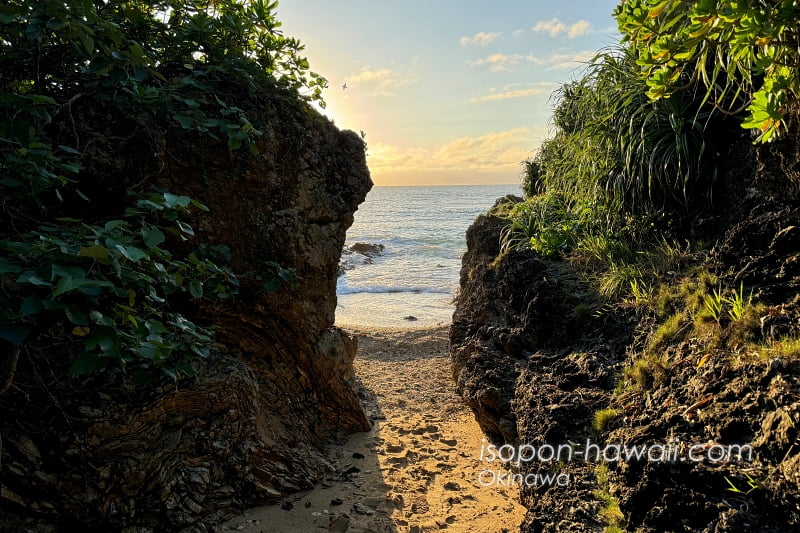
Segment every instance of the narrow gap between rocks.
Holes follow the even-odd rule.
[[[441,531],[465,532],[516,531],[524,516],[524,509],[517,501],[517,487],[482,486],[478,473],[486,467],[479,460],[483,436],[471,413],[454,392],[448,348],[448,329],[444,326],[428,329],[347,328],[360,340],[354,370],[363,392],[365,406],[374,423],[371,431],[354,435],[344,444],[329,447],[333,471],[324,477],[314,490],[287,496],[279,504],[253,509],[221,526],[220,531],[299,533],[313,531],[397,533]]]

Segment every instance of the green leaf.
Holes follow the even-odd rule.
[[[8,262],[5,258],[0,257],[0,274],[13,273],[17,273],[21,272],[21,268]]]
[[[281,281],[277,278],[273,278],[265,281],[262,286],[268,293],[277,291],[281,286]]]
[[[185,359],[176,362],[175,369],[179,371],[188,377],[193,377],[196,375],[196,371],[189,360]]]
[[[84,257],[89,257],[98,260],[104,260],[108,259],[109,254],[109,250],[105,247],[101,245],[94,245],[89,247],[82,247],[80,251],[79,256]]]
[[[190,204],[191,200],[188,196],[180,196],[165,192],[163,195],[165,202],[165,207],[172,209],[186,207]]]
[[[58,148],[63,151],[68,153],[77,155],[81,155],[81,153],[77,150],[71,147],[64,145],[58,145]]]
[[[52,295],[53,299],[59,296],[76,290],[84,285],[87,281],[85,277],[75,278],[69,275],[67,275],[60,278]]]
[[[35,272],[31,271],[25,271],[16,279],[17,283],[25,283],[37,286],[44,286],[53,287],[52,283],[44,280],[40,277]]]
[[[30,329],[25,327],[3,326],[5,327],[0,327],[0,338],[14,345],[18,345],[22,344],[30,333]]]
[[[192,119],[184,115],[175,113],[173,116],[180,124],[183,129],[188,129],[190,128],[192,124]]]
[[[160,321],[154,320],[146,320],[145,325],[151,337],[152,336],[159,336],[167,330],[164,326]]]
[[[139,248],[132,246],[125,246],[118,244],[114,248],[127,259],[133,262],[138,262],[142,259],[148,257],[147,253]]]
[[[209,212],[209,208],[203,204],[197,201],[192,199],[191,204],[197,208],[205,212]]]
[[[114,323],[113,319],[96,310],[94,310],[89,313],[89,317],[93,323],[100,325],[112,327]]]
[[[176,225],[178,226],[182,233],[192,236],[194,236],[194,234],[193,230],[190,225],[187,224],[181,221],[176,221]]]
[[[164,234],[157,228],[153,227],[148,229],[144,228],[143,227],[141,231],[145,245],[149,248],[154,248],[165,242],[166,239]]]
[[[71,324],[81,326],[87,325],[88,321],[88,314],[80,309],[72,306],[67,306],[64,310],[65,314],[70,322]]]
[[[101,352],[109,354],[116,353],[119,339],[113,329],[108,328],[104,328],[99,331],[87,337],[85,341],[86,350],[92,351],[100,348]]]
[[[173,369],[168,367],[161,367],[162,371],[168,376],[176,383],[178,382],[178,376],[177,372]]]
[[[154,202],[150,200],[139,200],[137,203],[137,207],[147,208],[149,211],[156,211],[163,210],[164,206]]]
[[[190,281],[188,286],[189,292],[193,298],[203,298],[203,287],[200,282],[196,280]]]
[[[123,220],[110,220],[112,221],[108,221],[104,226],[104,230],[111,231],[120,227],[123,227],[127,225],[127,222]]]
[[[41,298],[34,296],[27,296],[23,301],[21,305],[20,311],[20,315],[23,317],[39,313],[45,310],[45,307]]]
[[[35,94],[29,94],[28,97],[29,98],[36,103],[42,103],[46,104],[57,105],[57,103],[52,97]]]

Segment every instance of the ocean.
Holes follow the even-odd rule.
[[[462,254],[466,251],[465,232],[476,216],[486,212],[498,198],[510,194],[522,195],[520,185],[374,187],[356,212],[353,226],[348,230],[342,262],[343,274],[338,277],[336,323],[343,326],[424,327],[450,323],[454,309],[453,300],[458,288]],[[361,253],[350,252],[349,248],[358,242],[370,245]]]

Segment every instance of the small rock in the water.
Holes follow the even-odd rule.
[[[414,321],[418,320],[418,318],[412,315],[411,315],[404,317],[404,320],[410,321]]]
[[[293,505],[292,503],[288,501],[284,501],[281,505],[281,509],[288,511],[293,509]]]
[[[338,498],[334,498],[336,499],[331,500],[330,505],[332,506],[336,506],[341,505],[344,503],[342,499]]]
[[[379,256],[381,256],[385,246],[381,244],[376,244],[368,243],[358,242],[350,246],[349,250],[353,252],[358,253],[367,257],[373,258]]]

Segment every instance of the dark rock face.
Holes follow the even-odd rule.
[[[153,182],[202,201],[211,211],[191,221],[199,240],[229,246],[235,272],[259,272],[268,260],[295,271],[299,284],[268,293],[255,281],[245,283],[228,305],[194,310],[192,319],[220,324],[213,355],[199,365],[197,378],[154,390],[134,387],[118,375],[91,378],[81,385],[48,368],[46,362],[21,359],[13,387],[0,398],[0,529],[28,518],[40,522],[113,531],[129,525],[157,531],[179,530],[195,524],[210,524],[239,508],[267,503],[286,493],[309,488],[328,466],[321,452],[326,439],[370,428],[353,385],[352,363],[357,341],[334,326],[337,269],[346,231],[372,184],[366,167],[363,142],[353,132],[342,132],[312,112],[303,110],[292,117],[298,132],[287,134],[278,118],[264,135],[259,157],[242,158],[180,136],[165,139],[170,156]],[[3,512],[14,514],[4,522]]]
[[[772,304],[785,303],[787,294],[796,293],[800,290],[800,263],[797,259],[797,254],[800,249],[800,209],[789,207],[770,209],[761,207],[729,229],[713,249],[713,258],[718,265],[718,269],[729,286],[737,286],[741,283],[748,287],[758,287],[758,293],[754,295],[759,301]]]
[[[516,419],[510,407],[514,383],[532,353],[554,337],[568,334],[571,313],[562,282],[556,272],[532,252],[513,252],[493,267],[489,264],[498,253],[499,234],[504,224],[500,218],[480,216],[467,232],[468,252],[464,257],[461,275],[461,286],[450,334],[453,369],[458,391],[474,411],[478,422],[484,432],[494,440],[512,442],[517,438]]]
[[[615,374],[632,331],[626,317],[591,317],[587,311],[594,294],[562,265],[542,258],[533,251],[513,251],[498,259],[500,233],[504,224],[501,218],[480,216],[467,232],[468,250],[463,259],[460,290],[450,334],[454,376],[458,391],[472,409],[483,431],[497,444],[559,445],[569,441],[583,442],[590,434],[593,411],[605,404],[614,386]],[[582,463],[568,463],[560,472],[570,474],[575,481],[567,488],[554,486],[546,491],[540,487],[522,487],[521,498],[529,511],[523,531],[593,531],[600,526],[592,497],[591,468]],[[521,474],[548,474],[551,464],[535,462],[522,463]]]
[[[467,233],[468,250],[463,259],[460,291],[450,337],[456,387],[473,410],[482,430],[497,444],[533,445],[593,442],[604,445],[751,445],[756,456],[752,462],[724,461],[568,461],[559,464],[537,460],[521,463],[518,472],[523,475],[558,472],[570,476],[567,486],[521,484],[521,500],[528,510],[522,532],[602,531],[606,524],[597,467],[603,462],[608,469],[606,490],[619,503],[624,531],[788,531],[800,528],[800,489],[797,421],[800,417],[800,363],[783,358],[734,364],[729,353],[704,358],[710,349],[701,339],[665,346],[663,357],[670,367],[663,381],[649,390],[613,395],[621,370],[642,355],[642,333],[651,327],[652,316],[625,304],[595,313],[597,299],[579,282],[567,263],[548,261],[531,252],[512,252],[497,258],[502,220],[480,216]],[[723,233],[709,255],[708,267],[718,274],[724,286],[754,288],[755,298],[767,305],[760,323],[764,343],[800,333],[800,306],[797,300],[800,221],[796,207],[775,208],[762,204]],[[591,427],[594,413],[610,406],[618,410],[618,415],[601,434]],[[745,471],[759,487],[750,491]],[[729,491],[728,479],[742,492]]]
[[[757,182],[761,190],[770,197],[778,202],[795,203],[800,199],[800,104],[793,102],[784,117],[786,132],[770,143],[761,146],[757,149],[756,158],[758,170],[758,177]]]

